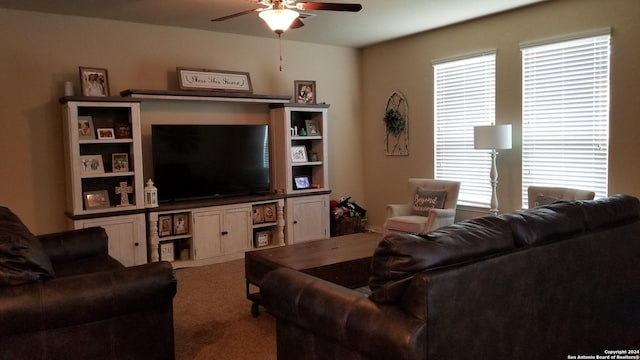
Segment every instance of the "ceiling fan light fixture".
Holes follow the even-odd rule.
[[[259,15],[267,24],[271,29],[273,31],[277,33],[281,33],[287,30],[295,19],[298,18],[299,14],[298,12],[288,9],[272,9],[268,10],[260,11]]]

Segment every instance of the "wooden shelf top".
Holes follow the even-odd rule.
[[[291,96],[250,94],[237,92],[223,92],[201,91],[183,91],[153,90],[131,89],[121,91],[120,96],[127,98],[157,100],[206,101],[231,102],[239,102],[262,103],[270,104],[279,103],[289,103],[291,100]]]

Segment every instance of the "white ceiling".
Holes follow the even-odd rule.
[[[282,39],[357,48],[452,24],[547,0],[345,0],[328,0],[324,2],[351,3],[360,3],[364,8],[359,12],[305,11],[317,15],[304,20],[305,27],[289,30],[282,35]],[[0,7],[31,11],[73,15],[188,28],[272,38],[277,37],[255,13],[248,14],[221,22],[210,22],[211,19],[258,7],[255,0],[60,0],[0,0]]]

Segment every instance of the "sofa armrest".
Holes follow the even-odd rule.
[[[260,289],[265,307],[277,317],[279,321],[285,321],[293,323],[307,332],[329,339],[343,347],[364,355],[367,359],[426,359],[426,323],[394,306],[377,304],[369,300],[364,294],[288,268],[279,268],[267,274],[260,285]]]
[[[46,234],[38,236],[42,244],[45,251],[50,258],[52,263],[63,263],[78,259],[108,254],[108,237],[103,227],[91,227],[82,229]]]
[[[411,215],[411,207],[407,204],[388,204],[386,210],[387,208],[387,218],[398,216],[404,216]]]
[[[176,292],[176,278],[171,264],[167,262],[156,262],[137,266],[81,275],[58,278],[23,285],[4,287],[0,293],[0,336],[11,335],[71,326],[104,320],[153,308],[171,302]]]

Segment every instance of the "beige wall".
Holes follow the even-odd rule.
[[[433,177],[433,76],[432,61],[489,49],[497,49],[496,123],[513,123],[514,149],[500,152],[498,161],[499,169],[498,193],[501,211],[519,209],[521,204],[521,61],[519,43],[550,38],[607,27],[612,27],[609,182],[609,194],[624,193],[640,196],[640,164],[636,159],[640,152],[640,122],[638,118],[640,108],[638,85],[640,81],[640,47],[637,42],[640,35],[640,0],[553,0],[548,2],[366,48],[362,52],[362,103],[364,151],[366,158],[364,172],[364,184],[369,221],[373,227],[380,227],[384,221],[386,203],[402,202],[406,197],[406,177]],[[385,99],[396,89],[404,93],[409,103],[410,156],[384,156],[383,149],[384,126],[382,120]]]
[[[67,226],[65,215],[62,130],[59,102],[64,81],[72,80],[79,92],[78,66],[108,68],[111,93],[116,96],[123,89],[178,90],[175,66],[244,71],[250,72],[254,94],[293,95],[293,80],[316,80],[318,101],[330,103],[330,184],[335,198],[348,194],[357,199],[363,199],[359,102],[359,53],[355,49],[283,41],[284,67],[282,72],[278,71],[279,45],[276,38],[271,39],[76,17],[51,15],[0,9],[0,23],[4,26],[0,36],[0,129],[0,205],[7,206],[19,215],[34,233],[64,230]],[[142,104],[143,137],[148,140],[149,122],[181,120],[188,121],[259,116],[267,107],[248,106],[249,116],[236,107],[217,104],[167,103],[152,102]]]

